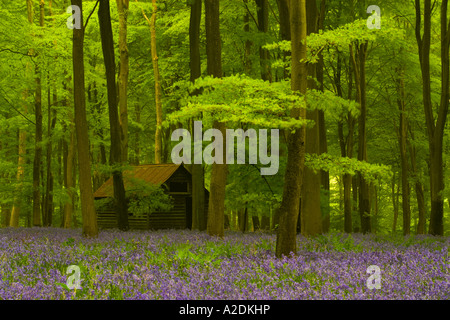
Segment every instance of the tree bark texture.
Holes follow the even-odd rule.
[[[122,161],[122,149],[118,111],[117,95],[117,91],[115,79],[115,66],[114,47],[111,23],[109,0],[100,0],[100,4],[98,13],[103,54],[105,64],[107,85],[109,113],[111,144],[110,163],[113,168],[114,201],[115,203],[118,226],[119,229],[124,231],[129,230],[127,205],[122,173],[120,166]]]
[[[225,194],[226,183],[228,171],[226,160],[225,144],[223,144],[223,157],[222,164],[213,163],[212,168],[210,184],[210,193],[207,224],[207,231],[210,236],[216,236],[223,237],[224,233]],[[219,0],[205,0],[205,16],[206,38],[207,66],[207,74],[217,78],[222,78],[221,40],[220,33],[220,7]],[[215,120],[213,124],[213,128],[218,129],[222,133],[223,141],[226,141],[226,129],[225,124]]]
[[[98,237],[98,229],[97,220],[94,203],[93,190],[91,172],[91,163],[89,149],[88,127],[86,117],[84,59],[83,45],[84,39],[84,28],[79,29],[73,28],[73,67],[75,123],[78,152],[79,176],[80,191],[81,209],[83,221],[83,235],[87,237]],[[70,4],[79,6],[81,10],[81,21],[83,21],[82,6],[82,0],[72,0]]]
[[[120,116],[119,118],[121,131],[122,151],[122,161],[127,164],[128,160],[128,147],[129,143],[128,132],[128,87],[129,65],[129,58],[127,42],[127,21],[129,5],[129,0],[116,0],[117,7],[119,18],[119,41],[120,63],[118,80],[119,96],[119,108]]]
[[[305,159],[305,145],[306,127],[304,126],[288,136],[288,155],[282,201],[279,211],[279,226],[277,231],[276,256],[280,259],[283,255],[287,256],[292,253],[296,254],[296,232],[300,201],[304,163]],[[306,23],[306,0],[291,0],[290,5],[290,18],[292,45],[292,57],[291,86],[293,91],[305,96],[307,89],[306,45],[307,30]],[[292,109],[291,117],[298,119],[306,119],[306,111],[304,108],[296,107]]]

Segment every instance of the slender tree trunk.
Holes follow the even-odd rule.
[[[100,31],[103,55],[105,64],[108,98],[111,144],[110,163],[113,168],[113,175],[114,197],[118,226],[119,229],[125,231],[129,229],[127,204],[123,179],[122,173],[122,169],[119,167],[122,161],[122,149],[118,111],[117,95],[117,91],[115,79],[115,66],[114,47],[111,23],[109,0],[100,0],[100,4],[98,13],[100,26]]]
[[[252,62],[250,58],[251,52],[252,41],[248,39],[245,41],[244,56],[245,73],[250,76],[252,73]],[[247,35],[250,31],[250,16],[248,10],[246,10],[244,16],[244,31]],[[247,7],[248,1],[249,0],[244,0],[244,1]]]
[[[425,203],[423,186],[418,176],[418,173],[416,157],[417,152],[416,149],[409,141],[407,141],[408,145],[411,162],[412,176],[415,182],[415,190],[418,209],[418,213],[417,234],[425,234],[426,230],[425,207]],[[410,127],[411,139],[415,140],[414,139],[413,132]]]
[[[9,201],[7,202],[2,202],[0,205],[0,227],[5,227],[9,226],[9,223],[11,211],[11,207]],[[5,173],[1,173],[0,176],[3,180],[5,184],[9,185],[11,183],[11,179],[9,178],[9,174]],[[0,141],[0,152],[3,148],[6,149],[6,150],[10,149],[8,144],[6,140],[5,142]],[[6,161],[11,161],[10,152],[6,151],[6,153],[4,159]],[[1,133],[6,136],[10,136],[8,130],[2,130]]]
[[[341,156],[351,158],[353,157],[354,134],[355,120],[349,111],[346,120],[348,128],[348,133],[346,137],[344,137],[344,125],[343,121],[338,121],[338,133],[341,152]],[[352,192],[352,176],[349,174],[344,174],[342,178],[343,182],[344,206],[344,232],[348,233],[352,233],[353,229],[352,224],[352,213],[353,209]],[[338,56],[336,72],[334,81],[337,89],[337,93],[339,97],[343,97],[343,93],[341,81],[341,73],[342,65],[341,58]],[[348,99],[351,99],[351,95],[353,86],[351,64],[350,62],[348,70]]]
[[[290,13],[289,7],[290,5],[290,0],[277,0],[277,5],[279,10],[280,30],[280,36],[281,40],[291,41]],[[275,229],[276,226],[279,225],[280,214],[280,210],[274,210],[273,213],[272,221],[271,225],[271,229]],[[289,78],[289,74],[288,70],[284,67],[284,79]],[[287,142],[288,139],[288,135],[287,131],[283,130],[282,134],[285,138]],[[286,60],[291,56],[291,52],[285,52],[284,56]],[[297,219],[300,221],[302,219]]]
[[[156,117],[155,147],[155,163],[157,164],[161,163],[162,155],[162,121],[163,117],[162,112],[162,103],[161,101],[162,93],[160,81],[160,75],[158,63],[157,49],[156,36],[156,19],[157,9],[156,0],[152,0],[153,9],[151,19],[149,23],[151,31],[151,50],[153,66],[155,86],[155,95]]]
[[[258,26],[258,30],[263,33],[267,34],[269,27],[269,4],[268,0],[255,0],[256,4],[258,8],[257,14]],[[270,65],[270,55],[269,51],[261,46],[259,49],[260,50],[260,54],[261,76],[262,80],[272,82],[272,77]]]
[[[189,30],[190,48],[190,80],[193,84],[201,75],[200,37],[200,31],[202,8],[202,0],[194,0],[191,5],[190,26]],[[205,204],[204,169],[202,164],[192,164],[192,215],[193,213],[192,222],[192,228],[193,230],[197,229],[202,231],[206,229]]]
[[[223,144],[223,157],[222,164],[213,163],[212,168],[210,184],[210,193],[207,224],[207,231],[210,236],[216,236],[223,237],[224,233],[225,192],[228,170],[226,160],[225,144]],[[206,37],[207,67],[207,74],[217,78],[222,78],[221,40],[220,31],[220,5],[219,0],[205,0],[205,15]],[[224,141],[226,141],[226,129],[225,124],[215,120],[212,127],[221,131]]]
[[[144,17],[147,21],[149,25],[151,33],[151,49],[155,86],[155,97],[156,119],[155,144],[155,163],[160,164],[162,160],[162,127],[161,127],[163,119],[162,108],[162,91],[160,81],[160,74],[159,69],[157,52],[156,31],[156,27],[157,9],[156,0],[152,0],[152,14],[151,19],[148,18],[143,9],[142,8],[142,13]]]
[[[41,74],[39,66],[36,64],[35,71],[35,81],[36,85],[35,92],[35,152],[33,164],[33,226],[41,226],[41,215],[40,182],[40,178],[42,155],[42,147],[41,145],[43,132],[42,125],[42,93]],[[40,26],[44,27],[44,16],[43,18],[44,10],[44,1],[40,0],[39,4],[40,6]],[[33,24],[33,19],[32,17],[30,23]]]
[[[69,98],[64,98],[64,106],[67,110],[68,126],[65,126],[65,132],[68,136],[68,144],[64,139],[63,144],[64,182],[64,186],[69,200],[64,205],[63,211],[64,209],[63,228],[71,228],[72,219],[74,208],[75,194],[74,190],[75,186],[74,175],[75,169],[74,165],[76,161],[76,147],[75,124],[71,103]],[[73,91],[70,85],[71,79],[65,72],[65,81],[63,84],[64,88],[69,92],[69,96],[73,97]]]
[[[246,203],[244,208],[240,209],[239,212],[239,230],[244,233],[248,230],[248,208],[247,203]]]
[[[69,201],[64,204],[64,228],[71,228],[72,219],[74,208],[74,200],[75,202],[74,193],[74,188],[75,186],[73,172],[75,156],[75,129],[72,123],[71,123],[68,130],[69,136],[69,141],[66,159],[65,174],[65,188],[68,195]]]
[[[378,192],[378,188],[376,184],[372,184],[371,187],[371,195],[372,199],[371,201],[373,205],[372,211],[374,216],[375,220],[373,223],[373,233],[376,234],[378,225],[378,219],[377,221],[379,209]]]
[[[288,155],[282,201],[279,211],[279,227],[277,231],[276,255],[279,259],[284,255],[288,255],[292,252],[296,255],[296,230],[299,211],[305,155],[305,145],[306,127],[305,126],[289,134],[288,143]],[[306,0],[291,0],[290,5],[290,17],[292,45],[292,69],[291,74],[292,78],[291,83],[292,90],[302,95],[306,95],[307,87],[306,46],[307,29],[306,24]],[[294,107],[291,112],[291,117],[298,119],[306,119],[306,111],[304,108]]]
[[[357,175],[356,175],[352,177],[352,214],[358,212],[358,203],[359,197],[358,199],[359,191],[359,180]],[[354,232],[361,232],[360,227],[361,223],[353,228]]]
[[[16,178],[18,185],[16,189],[11,212],[10,216],[8,220],[8,226],[15,227],[19,227],[19,219],[21,208],[21,200],[20,198],[23,186],[23,180],[25,172],[26,156],[26,148],[27,132],[23,129],[19,129],[18,148],[17,174]],[[23,107],[23,112],[25,116],[28,112],[27,102],[28,94],[28,89],[24,90],[22,95]],[[29,73],[30,69],[29,63],[27,66],[27,73]]]
[[[366,99],[366,78],[365,65],[367,54],[368,43],[366,42],[355,45],[357,51],[353,53],[353,46],[351,46],[351,55],[353,58],[353,68],[355,76],[355,80],[357,91],[357,101],[360,105],[360,116],[358,124],[358,161],[367,161],[367,150],[366,127],[367,110]],[[359,175],[359,211],[361,223],[361,233],[370,233],[371,231],[370,202],[369,195],[369,187],[368,183],[364,178],[360,172]]]
[[[53,187],[54,177],[52,171],[52,161],[53,145],[52,143],[53,131],[56,125],[56,110],[55,106],[57,102],[56,86],[53,86],[53,108],[50,97],[50,81],[48,81],[48,101],[49,103],[47,117],[47,132],[48,140],[47,145],[46,162],[47,166],[46,171],[46,189],[43,208],[43,213],[46,222],[43,226],[51,226],[52,222],[53,210]]]
[[[408,179],[409,175],[409,169],[407,151],[407,137],[408,129],[406,109],[405,93],[404,89],[403,72],[398,70],[399,77],[398,82],[398,90],[399,98],[397,99],[397,103],[399,107],[400,117],[400,124],[398,130],[401,164],[402,197],[403,228],[403,235],[410,235],[411,214],[410,203],[410,187]]]
[[[443,138],[447,117],[449,105],[449,86],[450,60],[449,56],[450,34],[450,27],[447,23],[448,0],[443,0],[441,4],[441,32],[440,36],[441,42],[441,99],[439,107],[437,111],[437,118],[435,119],[431,97],[431,81],[430,60],[431,38],[431,21],[432,5],[431,0],[424,0],[423,27],[422,27],[421,0],[415,0],[416,20],[415,32],[418,45],[420,63],[421,67],[423,87],[423,100],[427,131],[430,156],[430,175],[431,209],[429,233],[433,235],[443,235],[443,206],[444,202],[442,192],[444,189],[444,182],[443,161],[442,157],[443,149]],[[423,35],[420,33],[423,28]]]
[[[18,186],[14,200],[9,221],[9,226],[14,227],[19,227],[19,219],[21,208],[21,203],[20,197],[22,189],[22,183],[24,176],[25,172],[26,156],[26,139],[27,135],[26,130],[19,129],[19,138],[18,159],[18,163],[17,176]],[[24,93],[24,108],[25,114],[27,113],[26,98],[26,93]]]
[[[290,0],[277,0],[277,4],[279,13],[280,27],[280,36],[281,40],[285,40],[290,41],[291,39],[290,16],[289,9]],[[288,71],[285,68],[284,73],[284,77],[285,79],[289,77]],[[284,56],[286,59],[290,56],[290,52],[286,52],[285,51]]]
[[[129,0],[116,0],[119,17],[119,49],[120,55],[119,78],[118,86],[119,90],[119,108],[120,116],[119,118],[121,130],[122,150],[122,161],[127,164],[128,160],[128,102],[127,95],[129,68],[129,59],[127,43],[127,21],[129,5]]]
[[[394,213],[393,225],[392,229],[392,233],[395,233],[396,231],[397,223],[398,219],[399,207],[399,187],[397,184],[397,191],[396,188],[396,180],[395,173],[394,173],[392,182],[391,187],[391,195],[393,203]]]
[[[140,133],[139,129],[136,129],[135,133],[134,150],[135,156],[134,161],[134,165],[139,165],[140,163]],[[136,123],[140,124],[141,122],[141,109],[139,103],[136,103],[135,106],[135,119]]]
[[[330,205],[330,181],[329,172],[325,170],[321,170],[320,174],[321,178],[321,198],[322,224],[323,232],[328,234],[330,226],[330,214],[331,210]],[[320,154],[326,153],[328,152],[327,135],[327,131],[325,119],[325,113],[323,110],[319,110],[318,120],[319,132],[319,150]],[[320,52],[317,68],[317,81],[319,85],[319,90],[323,92],[324,90],[324,61],[323,54]],[[318,21],[318,30],[324,30],[324,23],[326,11],[326,7],[325,6],[326,0],[320,0],[320,9]]]
[[[91,170],[91,164],[89,150],[89,144],[88,129],[86,117],[84,61],[83,45],[84,37],[84,28],[79,29],[73,28],[73,63],[74,97],[75,122],[78,152],[80,192],[81,202],[81,209],[83,220],[83,235],[87,237],[97,237],[98,231],[97,220],[94,203]],[[80,19],[83,20],[82,0],[71,0],[71,4],[80,7],[81,15]]]

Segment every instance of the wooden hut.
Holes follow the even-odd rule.
[[[180,229],[191,228],[192,222],[192,181],[191,174],[183,165],[167,164],[161,164],[157,165],[146,165],[134,166],[131,170],[127,170],[123,172],[125,189],[128,191],[130,187],[130,178],[143,180],[146,184],[162,185],[166,193],[170,195],[173,200],[173,207],[170,211],[164,212],[149,212],[143,215],[136,215],[130,212],[128,219],[130,229]],[[113,208],[103,208],[97,211],[97,218],[99,229],[117,228],[117,219]],[[95,200],[109,198],[113,198],[113,180],[111,176],[94,194]],[[208,207],[209,192],[205,188],[205,215],[207,215]]]

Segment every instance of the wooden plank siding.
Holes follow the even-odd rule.
[[[173,198],[173,207],[170,211],[160,212],[154,212],[144,215],[135,216],[131,211],[128,218],[130,229],[144,230],[171,229],[180,229],[191,228],[191,225],[186,225],[192,223],[192,207],[187,208],[186,204],[192,205],[191,196],[192,198],[191,176],[190,172],[181,165],[164,181],[160,181],[166,186],[167,193]],[[97,218],[99,229],[106,229],[117,228],[117,219],[113,208],[99,210],[97,213]],[[151,167],[150,164],[148,169],[142,166],[138,167],[141,173],[145,170],[151,170],[152,174],[159,174],[159,168],[166,171],[169,170],[162,165]],[[208,208],[209,192],[205,188],[205,213],[207,216]],[[101,199],[106,196],[103,194],[95,199]],[[103,190],[107,190],[105,185],[100,188]],[[171,188],[177,192],[171,192]],[[151,179],[151,177],[144,177],[147,179]]]

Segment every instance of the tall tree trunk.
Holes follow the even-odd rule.
[[[346,118],[346,122],[348,127],[348,132],[346,138],[344,135],[344,125],[343,121],[338,121],[338,132],[341,154],[342,157],[352,158],[353,154],[354,134],[355,120],[349,111]],[[353,232],[352,221],[353,204],[352,197],[352,176],[349,174],[344,174],[342,180],[343,180],[344,206],[344,232],[349,233]],[[336,72],[334,81],[337,89],[337,93],[339,97],[343,97],[343,91],[341,81],[342,62],[340,56],[338,56]],[[353,86],[351,63],[349,63],[348,72],[348,94],[347,99],[351,99]]]
[[[450,34],[450,25],[447,25],[448,0],[443,0],[441,4],[441,32],[440,36],[441,42],[441,98],[439,107],[437,111],[437,117],[435,120],[431,95],[431,83],[430,60],[431,38],[431,19],[432,7],[431,0],[424,0],[423,27],[423,36],[421,35],[422,25],[421,0],[415,0],[416,20],[415,32],[418,45],[420,63],[421,67],[423,87],[423,100],[427,131],[430,156],[430,177],[431,209],[429,233],[433,235],[443,235],[443,209],[444,199],[442,193],[444,189],[444,182],[443,161],[442,157],[443,149],[443,138],[449,105],[449,86],[450,60],[449,56]]]
[[[403,235],[410,235],[411,214],[410,203],[410,187],[408,179],[409,175],[409,169],[407,151],[407,139],[408,129],[406,109],[405,93],[404,88],[403,73],[400,69],[396,72],[399,76],[398,81],[398,96],[397,103],[399,108],[400,116],[400,124],[398,130],[401,164],[402,197],[403,228]]]
[[[248,208],[247,203],[245,203],[245,207],[240,209],[238,212],[239,212],[239,219],[238,217],[239,223],[239,230],[244,233],[248,230]]]
[[[0,227],[8,227],[9,225],[11,211],[11,207],[9,201],[7,202],[2,202],[0,205]],[[3,180],[5,184],[9,185],[11,182],[11,180],[8,173],[2,173],[0,176]],[[2,149],[11,150],[7,141],[4,142],[0,141],[0,151],[2,151]],[[4,160],[9,161],[11,160],[10,154],[7,150],[5,155]],[[8,130],[3,130],[0,132],[6,136],[10,136]]]
[[[99,18],[101,41],[106,73],[109,113],[111,144],[110,163],[113,168],[113,173],[114,199],[118,225],[118,229],[125,231],[129,229],[127,204],[123,179],[122,170],[120,167],[122,160],[122,149],[118,111],[117,95],[117,91],[115,79],[115,66],[114,47],[110,11],[109,0],[100,0],[100,4],[98,14]]]
[[[9,221],[9,226],[14,227],[19,227],[19,219],[21,208],[21,201],[20,197],[22,189],[23,180],[25,172],[26,156],[26,140],[27,134],[26,130],[19,129],[18,154],[18,159],[17,178],[18,186],[16,190],[12,209]],[[23,95],[24,107],[24,114],[27,114],[27,108],[26,101],[28,93],[26,89]]]
[[[119,49],[120,55],[119,78],[118,84],[119,92],[119,108],[120,116],[119,118],[121,130],[122,150],[122,161],[127,164],[128,160],[128,104],[127,93],[129,69],[129,59],[127,43],[127,21],[129,5],[129,0],[116,0],[119,17]]]
[[[257,13],[258,27],[259,32],[267,34],[269,27],[269,4],[268,0],[255,0],[258,9]],[[270,64],[270,55],[269,51],[261,46],[259,49],[260,50],[260,54],[261,76],[262,80],[271,82],[272,78]]]
[[[322,222],[321,203],[320,199],[321,193],[321,177],[320,172],[315,173],[315,171],[305,166],[303,174],[303,180],[301,208],[301,233],[306,236],[315,235],[322,233]],[[309,154],[319,154],[320,150],[319,115],[318,109],[307,111],[306,119],[314,121],[314,127],[306,129],[305,146],[305,152]],[[307,35],[318,32],[318,15],[317,11],[316,0],[306,0],[307,24]],[[308,89],[314,90],[317,89],[316,82],[316,64],[308,64],[307,68],[308,72]]]
[[[53,103],[51,102],[50,95],[50,90],[51,84],[48,80],[48,102],[47,125],[47,132],[48,140],[47,144],[46,163],[47,164],[46,171],[46,189],[43,208],[43,216],[45,217],[45,221],[44,226],[51,226],[52,222],[53,210],[53,185],[54,177],[52,171],[52,161],[53,145],[52,143],[53,131],[56,125],[56,107],[57,99],[56,86],[53,86]]]
[[[371,196],[373,200],[370,201],[373,203],[372,213],[373,212],[375,220],[373,224],[373,233],[376,234],[378,225],[378,219],[377,221],[379,210],[378,192],[378,188],[376,184],[371,184]]]
[[[226,185],[228,170],[226,162],[225,142],[222,146],[222,164],[213,163],[210,182],[210,193],[207,223],[207,233],[211,236],[216,236],[223,237],[224,233],[225,194]],[[222,70],[220,24],[220,0],[205,0],[205,16],[206,38],[207,68],[208,75],[218,78],[222,78]],[[225,124],[215,120],[213,124],[213,128],[218,129],[222,133],[223,141],[226,141],[226,129]]]
[[[291,41],[290,11],[289,8],[290,4],[290,0],[277,0],[277,5],[279,10],[280,30],[280,36],[281,40]],[[273,213],[272,221],[271,225],[271,229],[275,229],[276,226],[279,225],[279,218],[280,210],[274,210]],[[287,68],[284,68],[284,79],[288,79],[289,75]],[[285,52],[284,55],[285,59],[291,56],[291,52]],[[284,136],[288,141],[288,136],[287,131],[282,130]],[[302,219],[297,219],[300,221]]]
[[[352,177],[352,214],[358,212],[358,207],[359,197],[358,199],[359,191],[359,180],[357,175],[356,175]],[[359,226],[354,226],[353,230],[355,231],[353,232],[361,232],[360,227],[361,224],[357,225]]]
[[[64,181],[64,185],[69,201],[64,202],[64,209],[63,228],[70,228],[71,226],[74,209],[75,194],[74,190],[75,186],[74,173],[74,165],[76,161],[76,147],[75,124],[70,98],[66,97],[63,102],[65,109],[67,110],[68,126],[65,126],[65,133],[68,134],[68,142],[63,141],[63,159]],[[73,91],[70,86],[71,78],[65,73],[65,81],[63,84],[64,88],[69,92],[69,96],[73,97]]]
[[[156,119],[155,142],[155,163],[160,164],[162,160],[162,121],[163,117],[162,110],[162,91],[160,81],[160,74],[159,69],[157,52],[156,31],[156,27],[157,9],[156,0],[152,0],[152,14],[151,19],[148,18],[143,9],[142,8],[142,13],[144,17],[147,21],[149,25],[151,33],[151,49],[155,86],[155,97]]]
[[[412,145],[409,140],[407,140],[409,151],[411,162],[412,176],[415,182],[415,190],[418,209],[418,218],[417,231],[416,229],[417,234],[425,234],[426,232],[425,204],[424,192],[422,183],[418,177],[418,173],[416,157],[417,152],[415,146]],[[411,137],[414,141],[414,136],[410,126],[409,125]]]
[[[69,201],[64,204],[64,228],[70,228],[72,223],[72,219],[74,208],[74,203],[75,199],[74,194],[74,190],[75,184],[73,172],[75,157],[75,129],[73,124],[71,123],[68,128],[69,138],[69,142],[67,150],[65,170],[65,187],[69,200]],[[72,118],[71,112],[70,114],[71,118]]]
[[[397,183],[397,191],[396,188],[396,180],[395,173],[394,173],[392,182],[391,187],[391,195],[393,203],[394,213],[393,225],[392,229],[392,233],[395,233],[398,219],[399,207],[399,186]]]
[[[151,30],[151,49],[155,86],[155,96],[156,118],[155,146],[155,163],[160,165],[162,158],[162,121],[163,117],[162,112],[162,103],[161,101],[162,93],[160,81],[160,74],[159,69],[157,52],[156,33],[156,27],[157,9],[156,0],[152,0],[152,15],[150,21],[147,17],[143,11],[144,16],[148,22]]]
[[[189,29],[190,51],[190,80],[193,84],[201,75],[200,37],[200,32],[202,8],[202,0],[194,0],[191,5],[190,25]],[[206,229],[205,205],[204,178],[204,169],[202,164],[192,164],[191,168],[192,174],[192,228],[193,230],[197,229],[202,231]]]
[[[87,237],[97,237],[98,233],[97,219],[95,210],[93,192],[91,173],[91,164],[89,150],[89,146],[88,127],[86,118],[84,60],[83,44],[84,38],[84,28],[79,29],[73,28],[73,69],[74,91],[74,99],[75,121],[76,132],[78,151],[79,175],[81,205],[81,209],[83,220],[83,235]],[[82,0],[71,0],[71,5],[76,5],[80,8],[81,14],[80,18],[83,22]]]
[[[330,214],[331,210],[330,205],[330,182],[329,171],[321,170],[320,174],[321,178],[321,196],[322,226],[323,232],[328,234],[330,225]],[[327,135],[327,131],[325,119],[325,113],[323,110],[319,110],[318,120],[319,132],[319,154],[328,153]],[[317,65],[317,81],[319,85],[319,90],[323,92],[324,90],[324,61],[323,54],[319,53],[319,61]],[[325,7],[326,0],[320,0],[320,9],[318,23],[318,30],[324,30],[324,23],[326,11],[326,5]]]
[[[277,0],[277,4],[279,13],[280,27],[280,36],[281,40],[285,40],[290,41],[291,39],[290,16],[289,10],[289,6],[290,0]],[[287,71],[285,67],[284,74],[284,79],[288,78],[288,69]],[[289,52],[285,52],[284,55],[285,58],[288,58],[290,54]]]
[[[134,150],[135,156],[134,161],[134,165],[139,165],[140,163],[140,133],[139,129],[136,129],[135,133]],[[141,109],[139,103],[136,103],[135,106],[135,119],[136,123],[140,124],[141,122]]]
[[[358,125],[358,161],[367,161],[367,150],[366,127],[367,110],[366,99],[366,76],[365,65],[367,54],[368,42],[360,43],[355,45],[356,52],[353,52],[353,46],[351,46],[351,55],[353,58],[353,67],[357,92],[357,101],[360,106],[360,115]],[[361,223],[361,233],[371,233],[371,228],[369,186],[368,182],[364,178],[360,172],[359,175],[359,211]]]
[[[36,85],[35,92],[35,152],[33,164],[33,226],[41,226],[41,210],[40,187],[40,174],[41,168],[42,148],[41,144],[42,140],[42,92],[41,76],[39,66],[37,64],[35,70],[35,81]],[[40,0],[39,4],[40,6],[40,26],[43,27],[44,23],[43,13],[44,1]],[[29,22],[33,25],[33,14]],[[32,7],[32,1],[26,3],[31,3]]]
[[[288,255],[292,252],[296,255],[296,232],[300,201],[305,155],[305,144],[306,128],[304,125],[301,129],[297,129],[288,136],[288,155],[282,201],[279,210],[279,216],[280,222],[277,232],[276,255],[279,259],[284,255]],[[307,89],[306,42],[307,33],[306,20],[306,0],[291,0],[290,5],[291,42],[292,62],[291,83],[292,91],[296,92],[302,95],[306,95]],[[291,110],[291,117],[298,119],[306,119],[306,110],[297,106]]]
[[[244,56],[244,61],[245,71],[246,75],[250,76],[252,72],[252,62],[250,58],[251,52],[252,41],[248,39],[245,41]],[[247,8],[244,15],[244,32],[248,35],[250,31],[250,15],[249,13],[247,3],[248,5],[248,0],[244,0],[244,2]]]
[[[344,232],[348,233],[352,233],[352,213],[353,209],[352,196],[352,176],[349,174],[344,174],[343,177],[344,199]],[[344,140],[343,125],[342,121],[338,123],[338,128],[339,138],[341,146],[341,156],[345,157],[352,158],[353,154],[353,142],[354,120],[349,112],[348,116],[349,132],[346,139]]]

